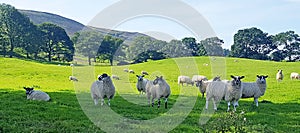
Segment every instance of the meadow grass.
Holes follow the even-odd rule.
[[[109,128],[105,129],[100,125],[107,121],[114,131],[120,132],[125,131],[152,132],[150,124],[157,127],[174,128],[171,132],[207,132],[230,131],[261,132],[300,132],[300,86],[300,80],[290,80],[288,75],[292,72],[300,72],[300,62],[277,62],[232,58],[216,58],[202,57],[190,58],[185,58],[169,59],[149,62],[127,66],[77,66],[73,68],[67,65],[47,64],[17,59],[4,58],[0,58],[0,132],[101,132],[109,130]],[[253,99],[243,99],[239,102],[239,106],[236,113],[226,112],[227,104],[223,101],[219,104],[218,111],[211,115],[207,122],[200,124],[200,118],[205,118],[205,99],[201,98],[198,88],[189,86],[182,87],[177,85],[177,79],[178,75],[184,75],[191,76],[195,74],[206,75],[209,79],[216,75],[221,75],[223,79],[229,79],[230,75],[244,75],[246,78],[242,81],[249,82],[255,80],[257,74],[269,75],[267,82],[268,86],[265,95],[259,99],[259,107],[253,106]],[[139,74],[143,69],[151,74],[145,77],[152,80],[157,76],[163,75],[171,87],[172,94],[169,100],[169,108],[164,110],[163,106],[159,109],[150,107],[145,96],[139,96],[135,86],[137,80],[135,75]],[[110,111],[108,106],[95,106],[90,96],[89,88],[92,82],[96,79],[97,75],[105,72],[110,75],[115,74],[119,76],[122,80],[113,80],[116,87],[117,93],[115,97],[111,102],[111,107],[112,111],[119,115],[121,119],[113,115],[109,116],[105,116],[105,111]],[[34,86],[36,90],[42,90],[48,93],[52,100],[49,102],[43,102],[26,100],[25,90],[23,90],[23,86]],[[275,77],[278,69],[282,69],[285,76],[283,82],[276,82]],[[158,119],[163,116],[171,121],[161,121],[161,123],[149,123],[143,121]],[[79,78],[79,82],[71,82],[68,78],[71,74]],[[123,72],[124,68],[133,69],[137,74],[131,74]],[[240,123],[241,130],[233,128],[240,126],[235,123]],[[112,123],[116,121],[122,121],[116,124]],[[155,132],[164,132],[168,129]],[[97,121],[102,118],[103,121]],[[138,124],[146,124],[141,126]],[[117,120],[110,122],[113,119]]]

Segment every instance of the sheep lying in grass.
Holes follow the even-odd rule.
[[[143,74],[142,76],[136,75],[138,80],[136,85],[138,92],[139,90],[139,92],[141,96],[143,92],[146,93],[146,85],[148,81],[148,80],[143,78],[144,76]]]
[[[228,102],[228,107],[227,111],[231,110],[230,109],[231,102],[233,102],[234,110],[235,112],[238,105],[238,101],[242,95],[241,80],[242,78],[243,80],[244,76],[233,76],[231,75],[232,80],[228,83],[227,83],[220,81],[214,81],[208,84],[207,88],[206,103],[206,109],[208,109],[208,104],[211,99],[213,100],[214,110],[217,110],[217,105],[215,104],[218,104],[222,98],[225,98],[225,101]]]
[[[115,88],[111,79],[106,73],[102,74],[103,75],[98,76],[98,80],[93,83],[91,87],[91,95],[94,101],[95,105],[99,104],[98,103],[98,100],[101,99],[101,105],[105,104],[104,103],[104,98],[108,98],[108,104],[110,107],[110,99],[112,99],[114,97],[115,93]]]
[[[160,106],[160,98],[165,98],[165,107],[167,110],[167,106],[168,98],[169,97],[171,92],[170,87],[167,83],[163,78],[162,76],[158,77],[157,75],[157,78],[153,81],[151,81],[147,82],[146,86],[146,90],[149,106],[150,104],[150,99],[152,96],[152,108],[154,105],[154,99],[158,99],[158,109]]]
[[[129,70],[129,73],[135,74],[134,70]]]
[[[182,84],[183,87],[183,83],[186,83],[188,87],[188,84],[191,84],[193,87],[194,83],[190,78],[191,77],[185,76],[178,76],[178,85]]]
[[[300,77],[299,73],[293,72],[290,74],[290,78],[293,79],[300,79]]]
[[[201,92],[202,96],[202,98],[204,98],[204,94],[206,91],[206,87],[207,89],[208,84],[214,81],[221,81],[220,77],[215,77],[214,79],[210,80],[202,79],[204,80],[196,81],[196,87],[198,87],[200,92]]]
[[[278,70],[277,74],[276,75],[276,79],[278,82],[283,80],[284,76],[282,70]]]
[[[32,90],[35,88],[27,87],[23,87],[26,91],[27,99],[30,100],[46,101],[49,101],[50,99],[49,95],[47,93],[40,91]]]
[[[71,81],[75,81],[78,82],[78,79],[74,76],[69,76],[69,80]]]
[[[119,80],[120,80],[120,77],[116,75],[112,75],[112,79]]]
[[[267,85],[266,82],[266,78],[269,76],[260,75],[262,76],[257,75],[257,79],[256,82],[242,82],[242,97],[240,98],[252,98],[253,96],[254,100],[255,103],[257,107],[258,105],[258,98],[264,95],[264,94],[266,90]]]
[[[144,75],[149,75],[148,72],[144,71],[141,71],[141,74]]]

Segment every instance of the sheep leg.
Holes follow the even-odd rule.
[[[217,111],[217,107],[216,102],[218,102],[218,100],[214,98],[212,99],[213,101],[214,110]]]
[[[202,98],[204,98],[204,93],[202,93]]]
[[[258,107],[258,98],[254,98],[254,101],[257,107]]]
[[[238,107],[238,101],[236,101],[233,103],[234,109],[235,112],[236,110],[237,105]]]
[[[152,107],[154,107],[154,98],[152,98]]]
[[[167,109],[168,99],[167,97],[165,100],[165,109]]]
[[[110,106],[110,99],[108,99],[108,106]]]
[[[101,106],[103,106],[104,102],[104,98],[102,98],[101,101]]]
[[[94,102],[96,106],[98,103],[98,98],[94,98]]]
[[[208,108],[208,104],[209,104],[208,100],[206,100],[206,109],[205,107],[206,111]]]
[[[158,100],[158,108],[160,108],[160,103],[161,105],[160,97]]]
[[[230,111],[230,100],[228,103],[228,107],[227,111]]]

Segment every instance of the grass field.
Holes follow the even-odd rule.
[[[77,66],[73,68],[67,66],[41,63],[16,59],[0,58],[0,132],[167,132],[171,130],[170,132],[217,132],[221,131],[234,132],[300,132],[300,80],[290,80],[288,75],[292,72],[300,72],[300,62],[279,62],[261,61],[245,59],[227,58],[215,58],[210,60],[208,57],[198,57],[196,58],[187,58],[169,59],[138,64],[127,66],[114,66],[114,67],[98,65],[94,67],[84,66]],[[265,95],[259,99],[259,107],[253,106],[253,99],[242,99],[236,112],[226,112],[227,105],[224,101],[219,104],[218,111],[212,114],[208,111],[204,111],[205,99],[201,98],[199,90],[195,87],[179,87],[177,84],[177,75],[184,75],[191,76],[195,74],[206,75],[209,79],[216,75],[220,75],[224,78],[229,79],[230,75],[243,75],[246,77],[241,81],[254,81],[257,74],[269,75],[267,82],[268,86]],[[158,75],[163,75],[166,80],[170,84],[172,93],[169,99],[169,109],[153,107],[149,107],[145,95],[139,96],[135,87],[136,81],[135,74],[130,74],[123,72],[123,68],[133,69],[138,75],[143,69],[151,74],[145,77],[152,80]],[[111,107],[106,106],[94,106],[89,90],[91,83],[96,79],[97,75],[105,72],[109,74],[117,74],[122,80],[113,80],[117,90],[115,98],[111,102]],[[25,90],[23,90],[23,86],[34,86],[36,90],[43,90],[49,94],[52,100],[48,102],[32,101],[26,100]],[[278,69],[282,69],[285,76],[284,80],[278,83],[275,79],[276,73]],[[73,75],[79,78],[79,82],[74,83],[68,80],[68,76]],[[202,65],[206,63],[210,64],[208,66]]]

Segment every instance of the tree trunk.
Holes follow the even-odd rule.
[[[109,59],[111,67],[112,65],[113,67],[113,59],[111,59],[113,58]]]
[[[11,47],[9,53],[9,57],[12,58],[13,56],[14,45],[11,44]]]
[[[48,55],[48,61],[51,62],[52,61],[51,56],[51,52],[49,50]]]
[[[88,62],[90,66],[91,64],[91,58],[92,57],[88,56]]]

